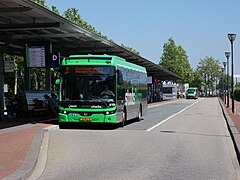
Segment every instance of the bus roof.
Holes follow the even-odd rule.
[[[107,54],[101,55],[95,55],[90,54],[86,55],[71,55],[68,57],[64,59],[80,59],[78,60],[83,59],[89,59],[104,60],[111,60],[116,57],[118,56],[105,55]],[[125,61],[125,59],[118,57],[120,59],[124,61]]]
[[[187,89],[199,89],[196,87],[190,87]]]
[[[146,72],[146,70],[144,67],[128,62],[124,59],[120,57],[111,55],[93,55],[90,54],[86,55],[71,55],[68,57],[64,58],[61,64],[62,66],[69,65],[111,65],[123,67],[130,69],[134,69],[140,71]]]

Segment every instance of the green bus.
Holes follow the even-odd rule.
[[[198,99],[199,91],[198,93],[198,88],[194,87],[191,87],[187,89],[186,94],[186,99]]]
[[[135,118],[141,120],[146,113],[147,109],[147,73],[145,68],[132,63],[127,62],[126,60],[117,56],[105,55],[72,55],[63,59],[61,65],[61,69],[59,107],[58,119],[60,126],[69,123],[76,122],[83,123],[81,122],[94,123],[118,123],[123,126],[126,124],[127,120]]]

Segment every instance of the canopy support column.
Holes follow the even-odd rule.
[[[46,68],[45,82],[45,86],[47,91],[50,91],[51,89],[51,79],[50,68]]]
[[[0,52],[0,120],[4,120],[4,63],[3,54],[4,53]]]
[[[29,68],[25,66],[24,71],[24,89],[25,91],[29,91],[30,89],[30,68]]]
[[[51,66],[49,65],[50,59],[46,60],[49,61],[47,63],[48,67],[46,69],[45,84],[46,90],[49,91],[51,90],[51,68],[48,68]],[[52,52],[52,42],[50,42],[49,51],[51,55]]]

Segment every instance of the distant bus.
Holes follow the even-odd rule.
[[[186,94],[186,99],[198,99],[199,93],[198,88],[194,87],[191,87],[187,89]]]
[[[127,62],[125,59],[115,56],[105,55],[74,55],[64,58],[61,64],[61,71],[59,101],[60,99],[59,108],[58,120],[62,125],[73,122],[102,123],[120,123],[122,126],[126,124],[127,120],[135,118],[142,119],[147,110],[147,73],[145,68],[132,63]],[[111,95],[104,95],[101,93],[106,85],[107,85],[112,93]]]
[[[163,84],[162,91],[163,96],[163,100],[167,100],[175,98],[177,98],[177,85],[175,84]]]

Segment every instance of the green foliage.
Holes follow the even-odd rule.
[[[203,79],[206,85],[207,83],[210,92],[210,88],[213,92],[214,82],[216,82],[216,79],[219,79],[221,74],[222,74],[221,69],[220,62],[212,57],[210,57],[206,56],[204,59],[200,59],[200,62],[198,63],[197,70]]]
[[[17,89],[19,90],[23,90],[24,88],[24,76],[23,78],[25,65],[24,59],[23,57],[14,55],[10,55],[4,54],[4,59],[9,58],[15,59],[14,60],[14,73],[5,73],[5,84],[8,84],[9,89],[9,93],[8,93],[11,97],[14,93],[15,80],[17,77]],[[31,90],[44,90],[45,88],[45,69],[43,68],[31,68],[30,71],[31,71],[30,74]]]
[[[200,73],[197,71],[193,71],[192,76],[192,81],[189,82],[189,85],[193,87],[198,87],[198,89],[201,89],[201,87],[203,84],[203,80]]]
[[[91,32],[92,32],[99,35],[100,36],[106,39],[107,39],[107,37],[102,35],[102,34],[95,29],[95,27],[94,27],[86,22],[86,21],[83,20],[78,12],[79,10],[76,8],[70,8],[65,11],[64,10],[63,17],[64,17],[69,20],[79,25],[80,26],[85,28]]]
[[[240,88],[236,88],[234,91],[234,99],[238,101],[240,101]]]
[[[141,53],[132,48],[124,45],[125,44],[121,44],[121,48],[122,47],[132,52],[137,55],[141,55],[139,54]]]
[[[51,9],[52,11],[59,15],[60,15],[60,13],[56,6],[52,6]]]
[[[45,74],[46,74],[45,71],[47,71],[43,68],[31,68],[30,78],[31,86],[31,90],[45,90],[45,77],[46,79]]]
[[[24,71],[24,61],[23,57],[14,55],[10,55],[4,54],[4,59],[9,58],[14,59],[14,72],[12,73],[5,73],[5,78],[4,83],[7,84],[8,84],[9,89],[9,93],[8,93],[11,97],[14,93],[15,77],[17,73],[18,79],[18,89],[23,89],[24,85],[23,73]]]
[[[83,20],[78,13],[78,9],[76,8],[70,8],[66,10],[66,12],[65,10],[63,14],[65,18],[73,22],[76,22],[74,23],[81,25],[79,24],[83,24],[82,22]]]
[[[187,83],[191,81],[192,81],[192,73],[193,73],[189,62],[188,57],[185,50],[181,47],[183,46],[177,46],[174,41],[173,38],[170,38],[167,43],[164,44],[163,49],[163,53],[160,59],[159,65],[178,75],[183,78],[182,83]]]
[[[46,1],[44,0],[31,0],[33,1],[47,8],[48,8],[45,4]]]
[[[236,82],[238,83],[235,85],[235,88],[240,88],[240,82]]]

